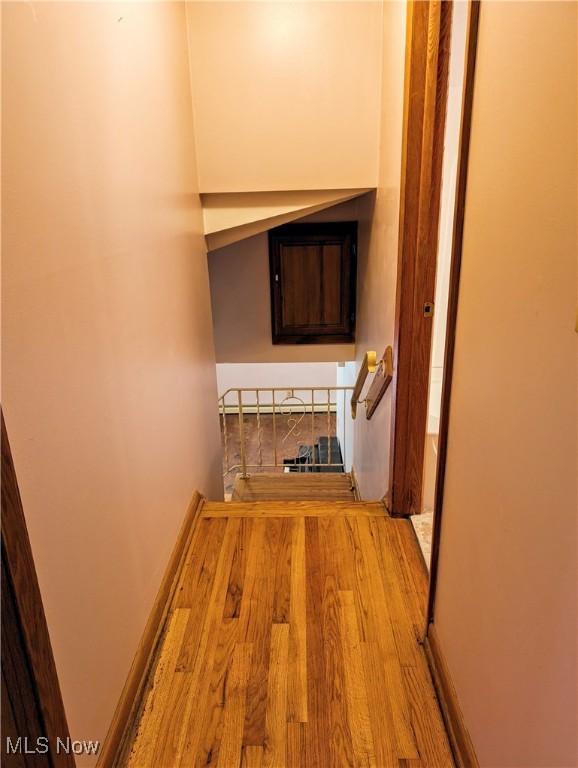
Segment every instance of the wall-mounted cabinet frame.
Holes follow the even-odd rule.
[[[272,328],[272,344],[320,344],[353,342],[355,338],[356,292],[357,222],[333,222],[326,223],[288,224],[269,231],[269,245]]]

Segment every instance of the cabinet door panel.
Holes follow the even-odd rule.
[[[269,232],[270,253],[272,328],[273,343],[340,343],[353,341],[355,325],[356,241],[357,222],[339,222],[335,223],[285,225]]]
[[[322,247],[321,262],[321,284],[322,288],[320,300],[321,304],[321,323],[325,325],[340,325],[342,321],[342,283],[344,278],[343,271],[343,262],[345,255],[341,244],[327,244]]]
[[[320,325],[322,318],[322,308],[321,303],[322,289],[321,276],[319,268],[319,247],[315,245],[281,245],[281,277],[283,289],[282,296],[282,306],[283,328],[289,328],[302,329],[312,325]]]

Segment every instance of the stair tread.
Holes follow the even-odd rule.
[[[368,502],[336,500],[321,501],[317,500],[279,500],[268,501],[242,501],[220,502],[205,502],[202,511],[202,517],[281,517],[304,516],[316,517],[335,516],[388,516],[384,506],[381,502]]]
[[[310,472],[295,473],[291,472],[280,472],[276,473],[256,473],[249,476],[245,481],[255,481],[260,482],[266,480],[276,480],[282,482],[292,482],[298,479],[307,479],[313,482],[325,482],[333,480],[348,485],[351,483],[351,477],[349,473],[338,472],[322,475]]]
[[[355,497],[352,480],[349,474],[335,473],[291,472],[287,473],[261,473],[252,475],[247,478],[237,477],[234,484],[232,502],[255,501],[296,500],[331,500],[354,501]]]

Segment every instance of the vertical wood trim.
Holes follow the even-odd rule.
[[[394,385],[395,407],[392,428],[392,459],[389,503],[393,515],[407,515],[420,511],[432,325],[432,319],[423,317],[424,302],[433,300],[436,265],[450,46],[452,2],[436,0],[415,0],[408,5],[400,222],[394,351],[397,367]]]
[[[1,526],[3,555],[13,589],[16,607],[21,624],[24,652],[27,657],[35,696],[42,716],[46,736],[49,740],[49,753],[52,765],[60,767],[75,766],[74,756],[56,752],[57,738],[66,739],[69,735],[69,731],[34,562],[3,413],[1,417],[1,482],[2,486],[1,505]]]
[[[445,351],[437,462],[429,588],[426,621],[426,625],[434,621],[434,613],[439,560],[439,552],[442,522],[449,425],[450,419],[452,382],[462,253],[465,205],[467,183],[477,45],[480,7],[479,0],[471,0],[469,10],[466,57],[462,106],[462,119],[459,148],[451,262]]]

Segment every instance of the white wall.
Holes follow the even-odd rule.
[[[475,82],[470,159],[465,212],[463,248],[435,623],[481,767],[568,768],[577,765],[577,486],[577,335],[575,331],[577,300],[577,56],[576,52],[577,4],[561,2],[482,2]]]

